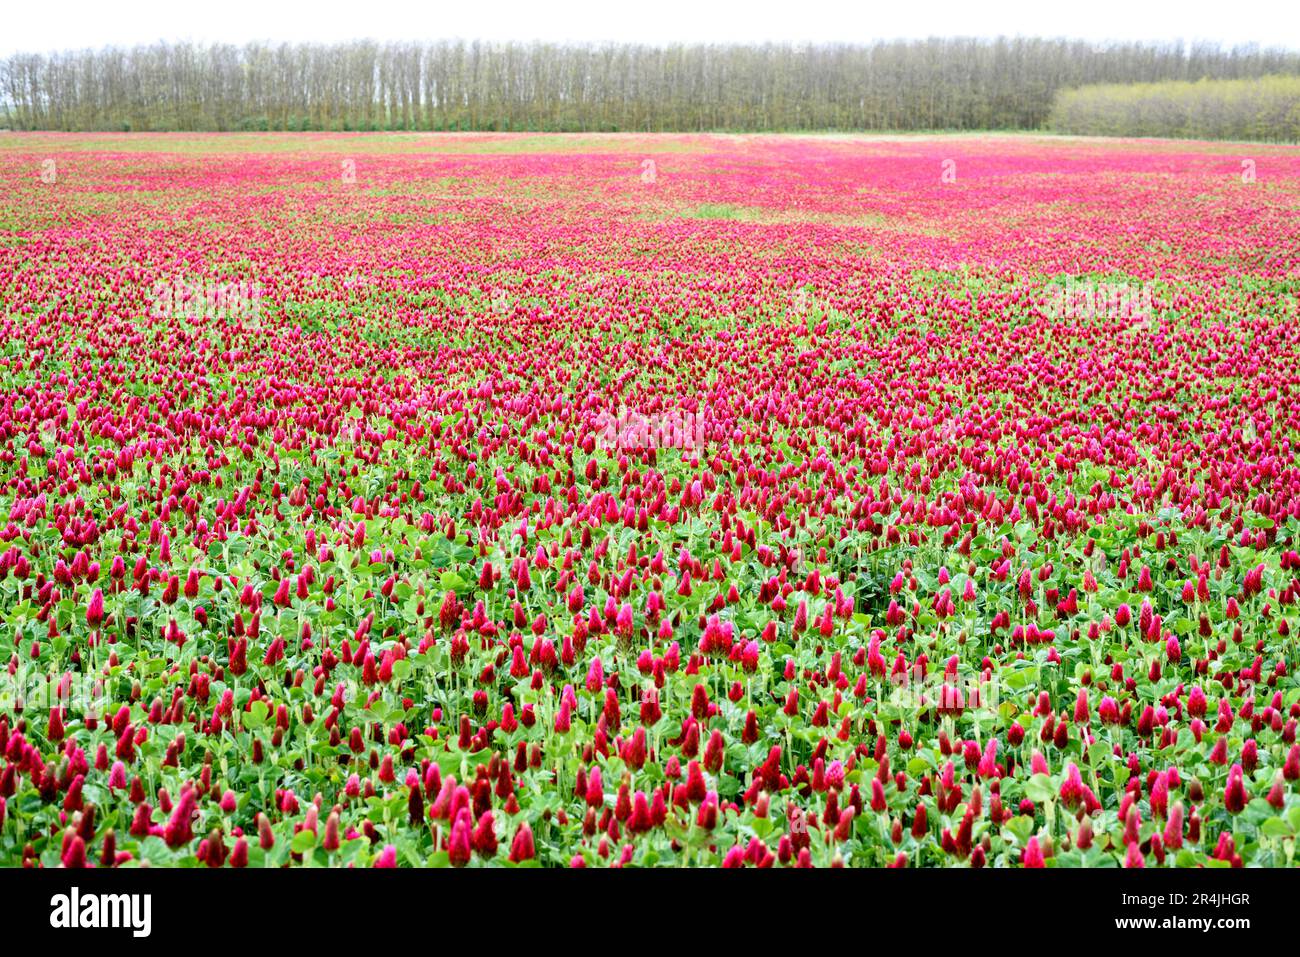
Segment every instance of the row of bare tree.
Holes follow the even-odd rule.
[[[957,38],[819,46],[506,44],[453,41],[392,43],[200,45],[182,43],[12,56],[0,61],[0,123],[18,129],[89,130],[696,130],[1037,129],[1046,123],[1057,91],[1086,84],[1252,77],[1300,71],[1300,54],[1279,50],[1129,43],[1100,45],[1079,41],[1024,38],[986,40]]]

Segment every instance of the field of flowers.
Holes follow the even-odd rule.
[[[1300,149],[1005,136],[928,138],[448,135],[0,135],[0,740],[0,866],[285,866],[1168,867],[1291,866],[1300,824],[1300,661]]]

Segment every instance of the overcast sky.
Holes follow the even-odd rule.
[[[1048,0],[713,0],[434,0],[221,0],[216,3],[154,0],[115,3],[110,0],[16,0],[7,4],[0,32],[0,53],[123,45],[182,39],[241,43],[251,40],[326,42],[369,37],[380,40],[459,38],[501,40],[680,42],[864,42],[884,38],[940,36],[1064,36],[1095,40],[1212,40],[1228,46],[1243,43],[1300,48],[1300,13],[1294,0],[1089,0],[1085,3]]]

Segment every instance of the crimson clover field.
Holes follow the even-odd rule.
[[[0,864],[11,866],[585,866],[1114,867],[1291,866],[1300,824],[1300,604],[1300,148],[1026,137],[0,134],[0,702]]]

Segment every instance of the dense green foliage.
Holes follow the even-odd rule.
[[[1300,76],[1269,76],[1257,78],[1228,80],[1170,81],[1155,83],[1094,85],[1060,92],[1051,115],[1050,126],[1059,132],[1090,135],[1153,136],[1177,138],[1300,141]]]
[[[452,41],[387,44],[198,46],[187,43],[13,56],[0,62],[0,123],[19,129],[92,130],[628,130],[639,131],[869,129],[917,130],[1041,129],[1058,91],[1087,84],[1251,77],[1300,71],[1300,54],[1271,50],[1129,43],[1100,46],[1071,40],[936,38],[857,45],[676,46],[509,44]]]

